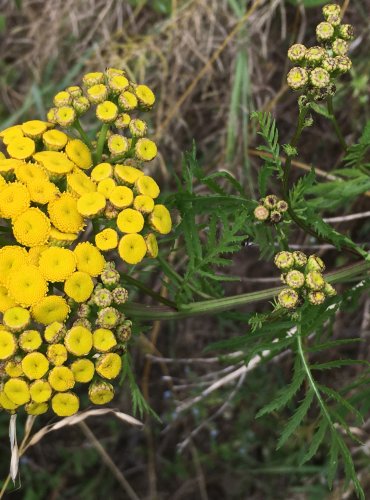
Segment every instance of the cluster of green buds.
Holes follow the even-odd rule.
[[[264,222],[268,222],[274,224],[280,223],[283,218],[284,214],[288,209],[288,205],[286,201],[279,199],[276,195],[270,194],[263,198],[259,200],[259,204],[254,211],[254,217],[259,221]]]
[[[288,59],[296,65],[289,72],[287,76],[287,82],[290,88],[294,90],[304,91],[315,100],[324,98],[328,95],[332,95],[335,91],[334,80],[341,74],[348,72],[352,65],[351,61],[347,54],[349,47],[349,42],[354,38],[354,31],[352,26],[348,24],[341,24],[341,9],[339,5],[333,4],[328,4],[323,7],[323,13],[325,21],[319,23],[316,28],[316,34],[318,45],[308,48],[301,44],[295,44],[290,47],[288,51]]]
[[[281,278],[286,287],[278,294],[278,302],[281,307],[288,309],[293,309],[307,300],[311,305],[319,305],[323,303],[327,297],[336,296],[336,291],[325,279],[322,273],[326,268],[321,258],[315,255],[306,256],[303,252],[297,251],[292,252],[282,251],[275,256],[275,264],[282,272]]]

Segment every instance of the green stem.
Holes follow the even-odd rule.
[[[180,310],[172,309],[168,307],[154,306],[150,306],[134,303],[130,303],[122,305],[122,310],[130,316],[136,316],[143,320],[171,320],[209,314],[214,314],[244,306],[244,305],[270,299],[278,294],[282,287],[273,287],[265,290],[217,299],[208,300],[195,302],[181,306]],[[364,273],[370,269],[370,262],[361,262],[352,265],[340,270],[329,273],[325,276],[328,282],[333,283]]]
[[[145,285],[145,284],[138,280],[128,275],[123,275],[121,277],[123,281],[134,286],[142,291],[146,294],[157,300],[160,303],[162,303],[167,306],[174,309],[176,308],[176,304],[172,301],[162,296]]]
[[[327,101],[327,105],[328,111],[331,116],[331,120],[336,134],[339,142],[344,152],[345,151],[346,151],[348,147],[346,142],[343,136],[338,123],[334,114],[334,112],[332,96],[328,96]]]
[[[110,125],[108,124],[103,124],[99,133],[99,134],[96,151],[95,152],[95,163],[97,164],[101,162],[104,147],[106,139],[107,134],[110,127]]]
[[[92,149],[92,144],[90,140],[85,131],[84,131],[78,118],[74,121],[73,127],[80,135],[82,139],[89,148]]]

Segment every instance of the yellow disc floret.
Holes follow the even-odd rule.
[[[70,367],[74,375],[75,381],[82,383],[87,383],[91,381],[94,375],[95,371],[95,367],[93,362],[88,359],[78,359],[72,363],[71,367]]]
[[[154,207],[153,211],[149,217],[149,221],[151,225],[155,230],[161,234],[167,234],[171,231],[172,227],[172,222],[170,214],[168,210],[164,205],[159,204]]]
[[[62,232],[67,233],[78,233],[83,227],[83,218],[77,209],[77,201],[70,193],[63,193],[56,199],[49,203],[48,208],[49,217],[54,226]]]
[[[120,373],[122,368],[122,362],[121,358],[118,354],[114,353],[107,353],[99,357],[96,363],[96,372],[101,376],[107,379],[113,379],[117,377]]]
[[[38,208],[31,207],[27,209],[16,218],[13,221],[13,233],[17,241],[23,245],[30,247],[44,245],[49,238],[51,226],[49,218]]]
[[[147,247],[144,239],[142,235],[138,234],[127,234],[122,237],[119,243],[118,249],[120,257],[129,264],[136,264],[142,261],[147,251]]]
[[[51,387],[55,390],[59,392],[64,392],[69,390],[73,388],[75,384],[75,380],[72,371],[68,367],[64,366],[55,366],[49,373],[48,377],[48,381]]]
[[[139,138],[135,146],[135,151],[137,158],[143,161],[150,161],[156,157],[157,153],[157,147],[155,143],[149,139],[145,138]]]
[[[52,393],[52,389],[48,381],[44,380],[35,380],[30,386],[30,393],[32,401],[33,401],[37,403],[43,403],[47,401],[51,398]]]
[[[35,150],[35,142],[31,139],[27,137],[21,137],[13,139],[8,145],[7,150],[9,156],[16,159],[23,160],[30,158],[34,154]]]
[[[30,314],[28,310],[19,306],[15,306],[7,310],[3,315],[3,322],[5,326],[10,330],[16,332],[20,331],[27,327],[30,322]]]
[[[26,381],[22,379],[18,378],[10,378],[4,385],[4,392],[9,399],[13,402],[18,405],[23,405],[30,400],[30,394],[29,387]]]
[[[48,126],[47,122],[44,122],[40,120],[33,120],[25,122],[21,125],[24,135],[33,139],[40,139],[43,133],[47,130]]]
[[[100,163],[93,168],[91,172],[91,177],[95,182],[99,182],[105,179],[112,177],[113,172],[113,168],[111,164],[109,163]]]
[[[92,165],[92,158],[90,150],[85,143],[78,139],[75,139],[68,142],[65,149],[67,155],[69,159],[75,163],[79,168],[84,169],[89,169]]]
[[[92,217],[100,214],[104,209],[106,205],[106,200],[104,195],[99,192],[91,192],[82,195],[77,202],[77,208],[80,214],[86,217]]]
[[[33,155],[34,159],[43,165],[47,172],[52,176],[60,176],[69,172],[75,167],[74,163],[69,159],[65,153],[56,151],[42,151]]]
[[[55,322],[61,322],[65,321],[68,316],[70,309],[64,297],[57,295],[48,295],[50,296],[44,297],[33,306],[31,311],[34,319],[38,322],[42,324],[47,325],[51,324]]]
[[[14,182],[7,185],[1,190],[0,195],[0,209],[1,217],[6,218],[13,218],[19,215],[30,206],[30,195],[27,187],[22,184],[18,182]]]
[[[5,360],[12,356],[15,352],[17,348],[17,343],[15,338],[13,334],[10,332],[4,329],[4,327],[0,327],[0,360]]]
[[[64,289],[65,293],[76,302],[84,302],[88,300],[92,293],[94,288],[94,284],[92,278],[88,273],[84,272],[77,271],[72,274],[65,282]]]
[[[91,350],[93,345],[93,337],[91,332],[86,328],[82,326],[75,326],[70,329],[65,336],[64,343],[68,351],[77,356],[84,356],[88,354]]]
[[[54,151],[58,151],[64,148],[67,143],[68,139],[68,137],[65,133],[58,130],[48,130],[43,134],[42,138],[45,145],[47,149]]]
[[[116,179],[124,184],[132,185],[136,182],[139,177],[144,175],[144,173],[140,170],[134,167],[127,165],[123,165],[117,164],[114,169],[114,174],[116,178]]]
[[[93,345],[96,350],[102,352],[106,352],[110,350],[117,345],[117,341],[114,334],[111,330],[104,328],[100,328],[95,330],[93,334]]]
[[[49,370],[49,362],[45,355],[39,352],[33,352],[26,355],[21,362],[23,371],[26,377],[31,380],[41,379]]]
[[[47,282],[37,267],[32,265],[24,265],[14,270],[13,270],[8,279],[7,286],[10,294],[16,302],[16,303],[25,307],[28,307],[40,301],[45,297],[47,290]]]
[[[160,190],[158,185],[154,179],[149,176],[144,175],[138,178],[135,183],[135,187],[138,193],[142,195],[146,195],[154,199],[158,197],[160,193]]]
[[[39,268],[46,280],[53,282],[59,282],[64,281],[76,270],[76,258],[74,252],[68,249],[62,248],[55,246],[51,246],[41,254],[39,261]]]
[[[121,211],[117,218],[117,225],[120,231],[124,233],[139,233],[143,229],[144,225],[144,218],[142,214],[137,210],[129,208]]]
[[[118,234],[113,228],[108,228],[103,230],[95,235],[95,243],[98,249],[102,251],[108,251],[117,248],[118,244]]]
[[[79,406],[79,399],[75,393],[69,392],[59,393],[53,396],[51,404],[52,404],[52,408],[55,414],[62,417],[68,417],[78,412]]]
[[[100,275],[103,270],[105,264],[105,260],[103,256],[97,248],[92,244],[88,242],[82,242],[77,245],[74,251],[76,257],[77,265],[77,270],[85,272],[94,277]]]
[[[129,188],[125,186],[116,186],[111,192],[109,196],[109,200],[115,208],[121,209],[126,208],[132,205],[133,200],[134,196],[133,195],[133,191]]]
[[[26,352],[31,352],[35,351],[41,347],[42,343],[42,339],[40,333],[36,330],[26,330],[20,335],[19,340],[19,344],[20,348]]]
[[[7,286],[8,279],[14,270],[17,270],[21,266],[28,264],[29,260],[27,252],[24,248],[19,246],[13,245],[6,245],[0,249],[0,281],[3,285]]]

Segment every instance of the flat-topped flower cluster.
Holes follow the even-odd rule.
[[[156,202],[161,190],[155,180],[142,171],[143,162],[152,160],[158,152],[155,143],[145,137],[147,126],[143,120],[130,116],[136,110],[148,110],[154,103],[154,95],[148,87],[130,82],[121,70],[110,68],[103,73],[89,73],[83,77],[83,88],[76,85],[56,94],[53,107],[48,114],[48,121],[32,120],[8,128],[0,133],[4,153],[0,153],[0,310],[2,317],[0,328],[0,408],[13,412],[24,405],[28,414],[42,414],[51,406],[57,415],[66,416],[75,413],[79,407],[79,396],[71,391],[77,383],[89,383],[89,400],[95,404],[105,404],[113,398],[114,390],[109,381],[118,377],[122,369],[122,354],[130,337],[131,324],[118,309],[128,298],[128,291],[120,286],[120,277],[112,259],[118,257],[127,264],[138,264],[146,255],[154,259],[159,252],[155,232],[166,235],[171,229],[171,218],[166,206]],[[96,116],[102,123],[97,142],[90,140],[78,119],[95,105]],[[122,133],[127,129],[130,138]],[[68,130],[59,130],[57,125]]]

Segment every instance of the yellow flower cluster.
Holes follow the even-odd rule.
[[[116,252],[126,264],[137,264],[147,255],[154,258],[159,254],[155,233],[168,234],[172,226],[170,212],[158,200],[160,190],[156,181],[142,170],[143,162],[152,160],[157,154],[156,144],[146,137],[147,124],[133,113],[149,110],[154,105],[154,95],[148,87],[132,83],[122,70],[110,68],[103,72],[84,74],[82,87],[72,86],[54,95],[54,107],[48,112],[47,121],[33,120],[12,126],[0,132],[6,154],[0,153],[0,224],[2,235],[0,247],[0,408],[12,412],[24,406],[27,413],[35,415],[46,412],[50,406],[57,415],[64,416],[75,414],[79,407],[79,397],[71,391],[78,383],[89,383],[88,395],[92,404],[105,404],[113,398],[114,390],[110,382],[120,374],[122,367],[121,357],[130,336],[131,324],[120,311],[118,306],[127,300],[127,291],[119,286],[120,275],[111,261]],[[78,119],[93,108],[102,126],[96,141],[91,140]],[[57,125],[68,130],[58,130]]]

